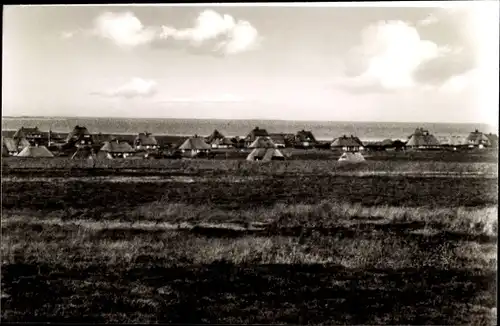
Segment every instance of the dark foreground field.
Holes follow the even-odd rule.
[[[266,167],[231,165],[231,162],[201,163],[175,163],[154,170],[134,169],[23,169],[11,164],[2,181],[2,321],[23,322],[100,322],[352,324],[401,324],[492,325],[496,316],[497,181],[495,164],[464,163],[460,164],[403,163],[391,166],[392,174],[377,174],[384,166],[375,164],[362,166],[333,166],[328,162],[307,165],[302,174],[294,164],[284,168],[277,161]],[[227,164],[223,166],[206,168],[210,164]]]

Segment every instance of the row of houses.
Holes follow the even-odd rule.
[[[72,158],[100,153],[108,158],[127,157],[136,155],[144,152],[146,156],[159,150],[161,146],[154,136],[147,132],[139,133],[135,138],[132,144],[114,137],[104,136],[102,134],[92,135],[86,127],[77,125],[65,138],[51,131],[45,134],[37,128],[20,128],[11,138],[2,137],[2,153],[15,156],[38,155],[48,156],[51,151],[60,152],[66,150],[74,151]],[[183,143],[174,147],[181,153],[187,156],[196,156],[207,154],[213,149],[230,148],[268,148],[263,144],[264,140],[272,143],[272,148],[298,147],[305,148],[316,147],[318,143],[311,131],[300,130],[295,134],[272,134],[263,129],[256,127],[244,138],[235,137],[229,138],[223,135],[220,131],[216,130],[206,137],[195,135],[186,139]],[[357,152],[365,150],[403,150],[407,148],[422,149],[434,149],[442,146],[436,137],[423,128],[417,128],[413,134],[409,136],[406,142],[387,139],[381,142],[373,142],[365,145],[358,137],[352,135],[335,138],[330,144],[326,143],[328,148],[341,150],[345,152]],[[476,130],[468,136],[464,146],[481,148],[498,146],[498,136],[491,134],[487,135]],[[259,157],[256,151],[254,156]],[[48,144],[49,150],[44,146]],[[254,147],[260,143],[259,147]]]

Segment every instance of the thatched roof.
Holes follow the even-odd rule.
[[[273,142],[273,143],[277,145],[277,144],[284,145],[286,144],[285,135],[283,134],[270,134],[270,138]]]
[[[195,136],[189,138],[185,140],[181,146],[179,146],[180,151],[181,150],[206,150],[211,149],[211,146],[205,142],[205,140],[201,137]]]
[[[279,149],[273,148],[256,148],[247,156],[247,160],[252,161],[258,159],[265,162],[266,161],[270,161],[274,159],[282,159],[286,158],[284,156]]]
[[[248,139],[252,139],[252,140],[256,138],[257,137],[268,137],[269,135],[266,129],[260,129],[259,127],[255,127],[247,136]]]
[[[212,143],[216,140],[222,140],[226,138],[225,136],[216,129],[216,130],[213,131],[212,134],[207,137],[206,142],[208,143]]]
[[[363,146],[363,144],[359,138],[352,135],[348,137],[344,135],[344,136],[334,139],[331,145],[331,147],[341,147],[339,148],[346,147],[359,147]]]
[[[41,136],[41,131],[36,127],[30,128],[32,127],[27,128],[25,127],[21,127],[21,128],[17,130],[13,136],[14,140],[15,139],[25,138],[27,134],[40,134]]]
[[[249,148],[274,148],[277,146],[276,145],[270,137],[262,137],[258,136],[248,147]]]
[[[483,133],[479,131],[476,129],[475,131],[470,133],[466,139],[467,143],[472,144],[477,144],[477,145],[481,144],[485,145],[489,145],[491,144],[491,140]]]
[[[209,143],[212,145],[219,145],[217,146],[224,145],[229,146],[234,145],[232,141],[231,140],[227,138],[223,138],[223,139],[218,138],[213,140]]]
[[[26,147],[30,145],[29,141],[24,138],[14,139],[12,138],[2,137],[2,141],[10,152],[15,151],[17,152],[20,148],[24,149]]]
[[[101,147],[100,151],[111,153],[131,153],[135,152],[135,151],[130,144],[124,141],[120,141],[115,139],[115,140],[105,142],[103,146]]]
[[[2,146],[9,152],[17,152],[18,150],[18,146],[16,140],[15,140],[12,138],[2,137]],[[27,142],[24,138],[23,140],[26,142]],[[26,146],[27,146],[30,144],[28,143]]]
[[[423,146],[439,146],[440,144],[436,137],[428,132],[428,131],[422,128],[417,128],[406,144],[406,146],[412,146],[416,147]]]
[[[16,156],[21,157],[54,157],[54,155],[44,146],[33,146],[29,145],[31,146],[27,146]]]
[[[296,140],[300,142],[315,142],[316,140],[314,136],[311,131],[307,131],[303,129],[303,130],[297,132],[296,136]]]
[[[74,128],[68,135],[66,139],[67,142],[81,140],[85,138],[86,139],[92,139],[92,136],[85,126],[77,126],[74,127]]]
[[[5,143],[2,142],[2,147],[1,151],[2,157],[6,157],[9,156],[9,152],[10,152],[6,146]]]
[[[338,161],[347,162],[361,162],[365,161],[365,160],[362,154],[358,152],[346,152],[342,154],[338,160]]]
[[[96,155],[95,154],[93,150],[86,148],[87,149],[82,148],[78,148],[72,156],[71,159],[80,159],[95,158]]]
[[[135,144],[139,144],[143,146],[149,146],[158,145],[158,143],[155,137],[150,133],[144,132],[146,133],[140,133],[136,136],[135,140]]]

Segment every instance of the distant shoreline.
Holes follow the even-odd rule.
[[[484,122],[447,122],[425,121],[369,121],[353,120],[355,121],[347,120],[307,120],[285,119],[266,119],[256,118],[248,119],[244,118],[240,119],[236,118],[227,119],[215,118],[181,118],[159,117],[103,117],[81,116],[72,117],[70,116],[2,116],[2,119],[15,120],[47,120],[88,119],[112,119],[135,120],[149,120],[153,119],[164,120],[189,121],[209,121],[213,120],[218,121],[238,121],[261,122],[280,122],[313,123],[340,123],[365,124],[369,123],[378,124],[376,123],[385,124],[400,124],[404,125],[413,124],[440,124],[444,125],[448,124],[459,125],[482,125],[494,127],[494,125]]]

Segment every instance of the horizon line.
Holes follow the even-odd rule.
[[[317,122],[350,123],[389,123],[414,124],[418,123],[425,124],[482,124],[499,128],[491,123],[475,121],[465,122],[440,121],[442,122],[434,121],[396,121],[352,120],[311,120],[289,119],[280,119],[258,118],[193,118],[153,117],[123,117],[101,116],[41,116],[27,115],[15,116],[9,115],[3,116],[2,114],[2,118],[12,118],[16,119],[25,118],[31,118],[62,119],[134,119],[138,120],[143,119],[183,120],[213,120],[230,121],[234,120],[245,121],[263,121],[302,122],[312,122],[319,123]]]

